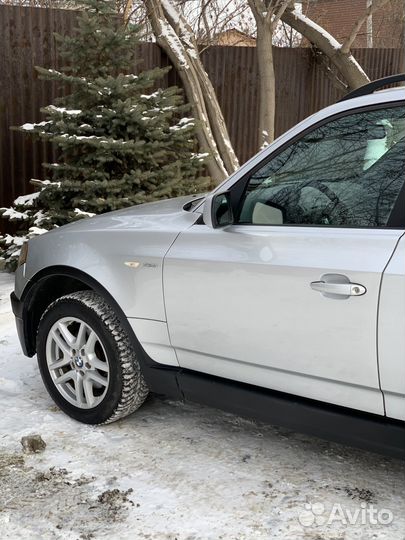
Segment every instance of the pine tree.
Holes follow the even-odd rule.
[[[210,180],[202,175],[205,155],[195,153],[196,145],[194,119],[187,117],[189,107],[184,104],[178,88],[156,89],[159,80],[167,73],[167,69],[158,68],[134,74],[136,63],[135,52],[139,42],[140,28],[123,24],[115,12],[115,0],[80,0],[79,5],[85,9],[79,16],[78,26],[73,36],[56,36],[65,65],[61,70],[37,68],[40,78],[60,83],[71,92],[40,111],[45,115],[45,121],[35,124],[24,124],[19,129],[37,138],[53,143],[58,149],[58,162],[44,164],[48,178],[44,180],[31,179],[37,190],[33,194],[18,197],[11,208],[2,208],[3,216],[18,223],[18,233],[2,237],[3,248],[2,255],[10,267],[15,261],[22,244],[26,239],[80,218],[154,200],[201,192],[209,188]]]

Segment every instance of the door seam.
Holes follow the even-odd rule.
[[[382,395],[383,404],[384,416],[387,416],[386,404],[385,395],[381,383],[380,361],[379,346],[379,332],[380,310],[380,306],[382,287],[384,277],[386,270],[392,259],[402,238],[405,236],[405,231],[398,239],[390,256],[382,271],[379,287],[378,293],[377,306],[376,334],[376,350],[377,366],[378,382],[380,391]]]
[[[178,365],[180,366],[176,349],[173,345],[170,332],[169,323],[167,315],[166,299],[165,290],[165,279],[164,281],[165,264],[166,258],[169,252],[183,231],[184,230],[180,230],[173,240],[163,256],[162,261],[162,266],[161,281],[162,289],[163,303],[165,319],[168,335],[169,343],[174,352]],[[185,229],[186,231],[197,223],[193,222],[190,226]],[[195,220],[198,221],[199,217],[198,215]]]

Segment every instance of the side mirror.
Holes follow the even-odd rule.
[[[205,200],[203,212],[203,220],[206,225],[213,228],[218,228],[233,224],[234,220],[233,212],[231,203],[230,192],[227,191],[222,193],[209,195]]]

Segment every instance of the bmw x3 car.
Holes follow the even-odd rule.
[[[367,86],[306,119],[255,156],[209,195],[166,200],[81,220],[33,239],[22,249],[11,301],[24,354],[37,357],[44,384],[56,404],[74,419],[91,424],[109,423],[135,411],[151,392],[182,400],[192,400],[344,443],[400,457],[405,456],[405,87],[376,91],[379,86],[405,79],[404,75]]]

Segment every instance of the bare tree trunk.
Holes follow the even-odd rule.
[[[321,27],[304,15],[296,11],[286,10],[282,16],[282,20],[300,33],[328,57],[348,84],[348,89],[352,90],[369,82],[369,78],[350,52],[350,48],[343,50],[341,44]],[[353,40],[353,34],[351,34],[351,40]]]
[[[211,39],[211,30],[208,19],[207,14],[207,10],[209,6],[210,0],[202,0],[201,9],[201,17],[204,25],[205,35],[205,36],[208,43]]]
[[[292,2],[292,0],[247,0],[256,22],[257,32],[256,48],[259,74],[259,136],[260,146],[264,147],[274,140],[275,130],[275,77],[273,55],[273,33],[283,13]]]
[[[131,16],[133,8],[133,0],[127,0],[124,9],[124,20],[126,24],[129,20]]]
[[[262,20],[258,20],[257,25],[257,54],[259,77],[259,140],[260,147],[264,147],[274,140],[275,128],[275,78],[273,57],[272,36],[271,21]]]
[[[239,166],[238,160],[232,146],[226,124],[214,88],[202,63],[194,33],[185,18],[176,11],[170,0],[160,0],[162,5],[164,14],[179,38],[188,56],[189,63],[195,70],[202,89],[202,93],[204,98],[209,120],[214,137],[225,166],[229,174],[235,171]]]
[[[236,170],[239,165],[231,143],[225,122],[212,84],[202,64],[194,37],[185,20],[168,0],[144,0],[148,16],[158,43],[166,53],[175,67],[181,79],[194,116],[198,122],[197,129],[197,136],[201,150],[209,154],[207,165],[212,179],[219,183]]]

